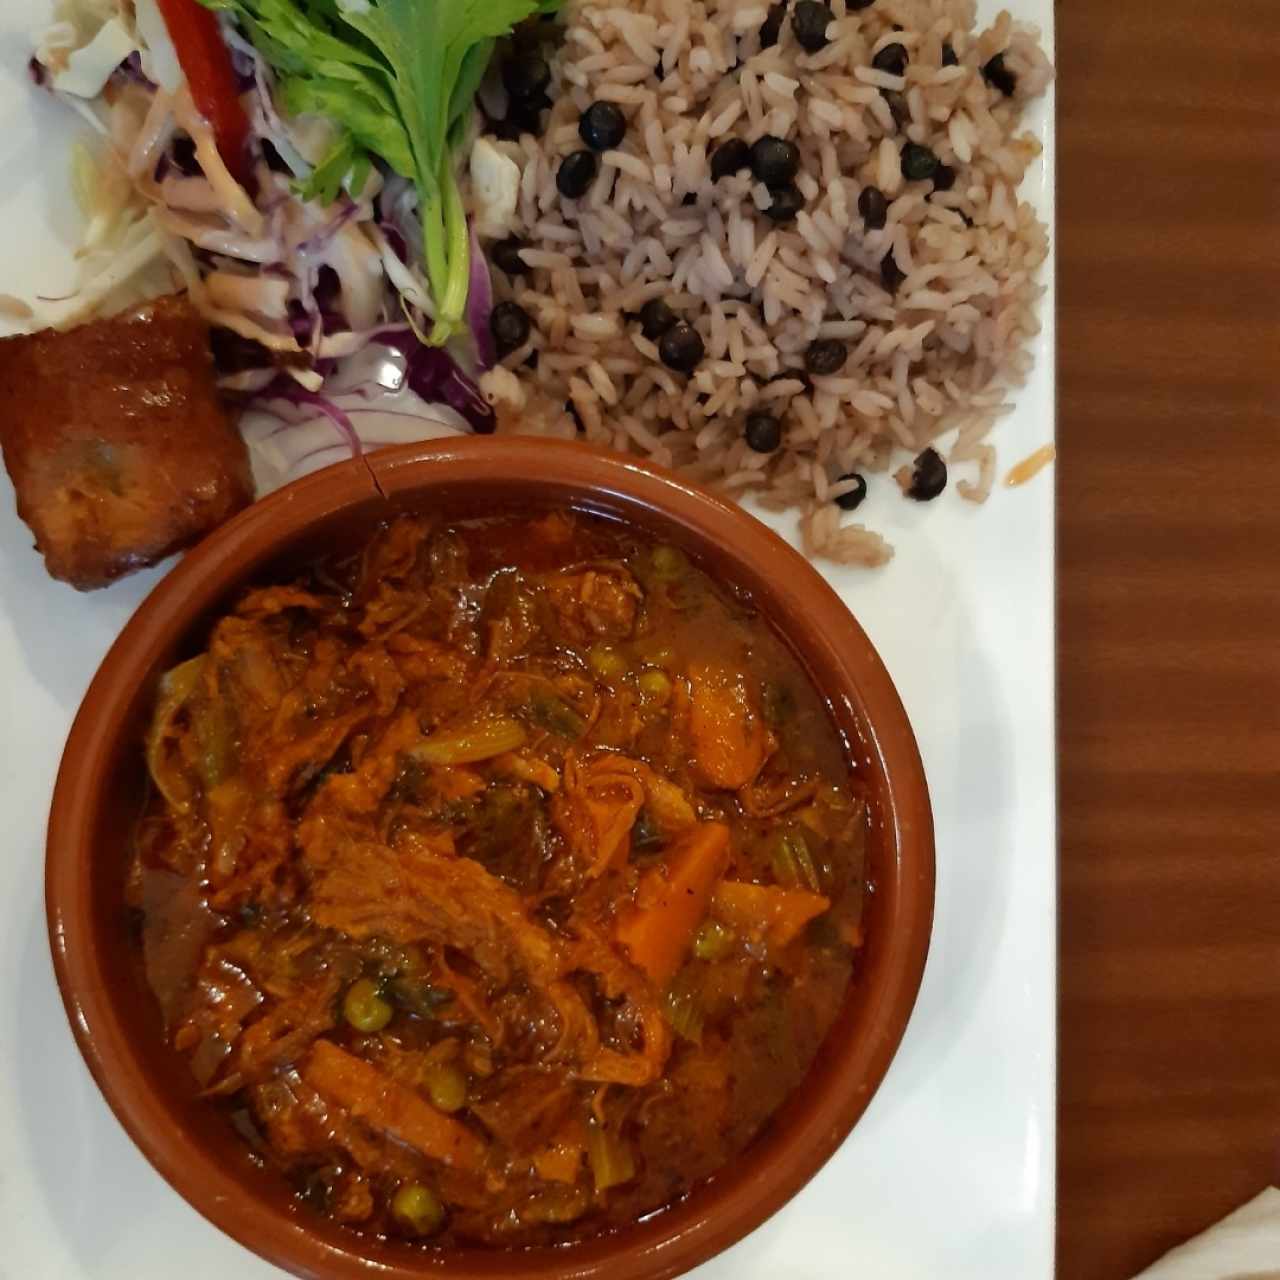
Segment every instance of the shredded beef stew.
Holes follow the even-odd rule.
[[[450,524],[403,516],[381,529],[357,556],[322,562],[294,582],[249,590],[211,630],[206,650],[165,676],[146,747],[153,791],[138,828],[128,896],[142,919],[140,958],[173,1047],[264,1165],[278,1170],[316,1210],[361,1231],[449,1244],[537,1245],[597,1236],[672,1202],[742,1151],[803,1077],[843,1000],[859,945],[868,816],[864,789],[802,668],[764,620],[669,546],[651,544],[595,516],[559,512]]]

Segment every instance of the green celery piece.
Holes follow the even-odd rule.
[[[336,5],[295,0],[200,0],[206,7],[239,18],[260,54],[278,71],[331,75],[340,67],[356,67],[377,75],[384,74],[385,68],[377,52],[342,26]]]
[[[450,104],[449,140],[452,145],[457,145],[469,122],[475,98],[491,57],[495,41],[491,38],[472,47],[464,58]]]
[[[372,170],[372,160],[369,153],[357,150],[352,160],[347,179],[350,191],[358,193],[363,192]]]
[[[299,195],[305,200],[317,200],[326,205],[334,202],[361,157],[367,162],[367,156],[360,152],[349,134],[343,133],[336,140],[330,149],[305,180],[296,185]]]
[[[463,327],[470,270],[468,233],[450,148],[462,140],[493,41],[532,14],[553,8],[555,0],[394,0],[334,0],[343,18],[381,52],[393,74],[393,87],[415,159],[422,208],[427,269],[438,312],[429,340],[440,346]]]
[[[415,176],[415,168],[409,140],[395,115],[389,113],[384,106],[361,89],[330,81],[291,77],[281,79],[281,103],[290,115],[309,113],[327,117],[340,123],[353,140],[366,150],[379,155],[397,173],[412,180]]]
[[[202,0],[209,7],[238,17],[254,46],[277,73],[283,107],[291,114],[313,112],[328,117],[340,130],[329,152],[299,189],[303,198],[333,201],[344,183],[358,191],[367,175],[371,155],[377,155],[402,176],[416,181],[416,171],[383,61],[358,34],[342,25],[332,0]]]
[[[365,177],[373,155],[419,187],[426,267],[437,314],[429,341],[440,346],[465,327],[464,315],[470,276],[470,246],[467,224],[456,177],[453,150],[464,143],[477,91],[496,40],[531,15],[555,11],[561,0],[201,0],[208,7],[238,17],[257,50],[277,72],[286,110],[326,115],[341,131],[328,155],[302,187],[304,198],[334,199],[341,185]]]

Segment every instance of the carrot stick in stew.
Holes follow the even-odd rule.
[[[391,1078],[372,1065],[321,1038],[314,1045],[301,1070],[304,1081],[329,1102],[341,1108],[354,1117],[450,1167],[476,1173],[482,1166],[485,1155],[485,1143],[458,1121],[428,1103],[413,1090]]]
[[[542,1180],[573,1184],[576,1180],[583,1160],[584,1144],[579,1138],[566,1138],[534,1155],[532,1161],[536,1172]]]
[[[619,917],[615,935],[634,963],[658,985],[664,987],[680,967],[690,947],[695,930],[706,915],[715,884],[723,874],[729,858],[729,828],[721,822],[705,822],[691,829],[673,846],[664,863],[652,868],[641,878],[634,905]]]
[[[805,890],[757,885],[743,882],[723,881],[717,886],[713,895],[711,913],[713,918],[746,937],[765,938],[771,946],[782,947],[794,940],[810,921],[828,910],[831,904],[828,898]]]

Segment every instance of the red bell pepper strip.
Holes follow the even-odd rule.
[[[190,89],[194,105],[212,128],[219,152],[233,176],[243,184],[249,175],[250,167],[247,147],[250,129],[248,117],[241,102],[238,85],[229,50],[223,40],[216,15],[195,0],[158,0],[158,4]]]

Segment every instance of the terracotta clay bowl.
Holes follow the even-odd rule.
[[[428,1275],[464,1280],[502,1277],[649,1280],[678,1275],[742,1238],[792,1197],[835,1151],[868,1105],[904,1033],[924,967],[932,918],[934,875],[931,817],[924,775],[912,731],[885,668],[857,623],[815,569],[753,517],[717,497],[648,465],[574,445],[530,439],[472,438],[407,446],[340,464],[296,482],[247,510],[194,549],[152,592],[115,642],[87,694],[68,741],[55,792],[48,833],[46,883],[49,933],[57,976],[73,1032],[91,1072],[122,1125],[160,1174],[205,1217],[253,1251],[297,1276],[399,1280]],[[460,518],[516,508],[559,505],[604,514],[682,548],[718,579],[750,597],[803,663],[872,788],[874,817],[865,944],[857,977],[809,1075],[743,1157],[674,1206],[616,1234],[571,1247],[515,1252],[429,1249],[356,1235],[301,1206],[281,1179],[256,1167],[221,1115],[198,1099],[185,1063],[163,1042],[157,1006],[141,979],[123,894],[131,830],[140,809],[144,779],[143,736],[161,673],[199,647],[209,624],[239,590],[336,548],[353,547],[394,510],[425,510]]]

